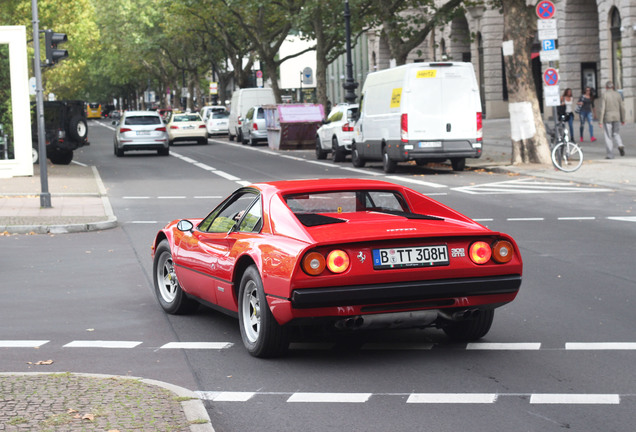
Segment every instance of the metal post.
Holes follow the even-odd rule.
[[[43,102],[43,94],[40,55],[39,32],[38,7],[37,0],[32,0],[33,43],[34,45],[34,70],[36,81],[36,111],[38,131],[38,142],[39,164],[41,185],[40,204],[41,208],[51,208],[51,196],[48,187],[47,160],[46,148],[45,125]]]
[[[302,103],[303,103],[303,86],[302,88],[303,80],[303,73],[304,72],[300,71],[300,81],[299,98],[299,102]]]
[[[346,78],[343,87],[345,90],[344,98],[346,102],[351,104],[355,103],[356,99],[355,89],[358,87],[358,83],[354,81],[353,74],[353,69],[351,51],[351,40],[350,17],[349,1],[345,0],[344,19],[345,17],[346,46]]]

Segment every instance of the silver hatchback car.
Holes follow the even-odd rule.
[[[265,116],[265,112],[262,106],[255,106],[250,108],[246,115],[241,127],[242,129],[242,144],[249,144],[250,146],[254,145],[257,141],[263,141],[267,142],[268,137]]]
[[[159,114],[154,111],[125,111],[119,121],[113,121],[113,124],[117,126],[114,139],[114,154],[118,157],[122,157],[125,151],[136,150],[157,150],[159,155],[169,155],[169,139],[165,124]]]

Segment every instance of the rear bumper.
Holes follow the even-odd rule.
[[[453,158],[477,158],[481,157],[482,151],[482,141],[470,140],[446,141],[427,141],[411,140],[407,143],[401,143],[394,147],[390,155],[392,159],[406,161],[404,160],[426,159],[431,160]]]
[[[452,298],[476,296],[507,294],[516,294],[521,284],[521,275],[507,275],[489,277],[406,282],[339,287],[317,288],[309,288],[293,290],[291,297],[291,306],[295,309],[301,309],[363,305],[370,305]]]

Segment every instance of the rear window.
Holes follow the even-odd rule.
[[[262,108],[259,108],[257,112],[257,114],[256,118],[259,119],[263,119],[265,118],[264,111]]]
[[[186,114],[184,115],[175,115],[173,121],[174,122],[186,122],[197,121],[201,121],[200,115],[196,114]]]
[[[227,112],[215,112],[212,114],[212,118],[217,119],[224,119],[229,117],[229,113]]]
[[[139,116],[127,116],[125,119],[124,124],[129,125],[150,125],[161,124],[161,120],[159,116],[155,115],[143,115]]]
[[[295,194],[284,196],[285,201],[288,206],[294,213],[299,214],[336,213],[336,214],[357,212],[374,211],[391,211],[408,212],[409,210],[402,195],[394,191],[357,190],[355,191],[342,191],[302,194]]]

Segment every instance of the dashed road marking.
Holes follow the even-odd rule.
[[[62,347],[69,348],[122,348],[127,349],[134,348],[143,343],[139,341],[115,341],[93,340],[79,340],[68,343]]]
[[[47,343],[51,341],[47,340],[0,340],[0,348],[38,348]]]
[[[636,350],[636,343],[632,342],[613,342],[591,343],[588,342],[584,343],[574,343],[570,342],[565,344],[565,349],[568,350]]]
[[[372,395],[372,393],[321,393],[299,392],[293,394],[288,398],[287,402],[294,403],[366,403]]]
[[[466,349],[469,350],[541,350],[541,343],[468,343]]]
[[[530,404],[595,404],[593,405],[602,404],[620,404],[620,395],[616,394],[532,394],[530,398]]]
[[[234,344],[227,342],[170,342],[160,347],[160,349],[206,349],[219,350],[229,348]]]
[[[406,403],[444,404],[492,404],[497,400],[498,396],[497,394],[485,393],[418,393],[409,395]]]

